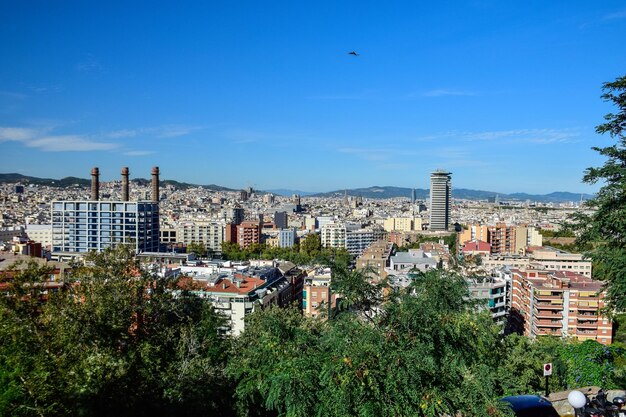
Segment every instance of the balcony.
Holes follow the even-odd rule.
[[[577,329],[576,334],[579,338],[586,338],[595,339],[597,336],[597,332],[592,330],[578,330]]]
[[[586,306],[578,305],[577,307],[579,311],[590,311],[597,312],[598,310],[598,306]]]
[[[543,302],[536,302],[534,304],[537,309],[546,310],[562,310],[564,305],[560,304],[555,304]]]
[[[535,323],[538,328],[541,327],[561,328],[562,326],[562,322],[558,320],[542,320],[540,319],[535,321]]]
[[[576,325],[578,329],[597,329],[597,322],[593,322],[585,321],[584,322],[578,321]]]
[[[542,328],[535,328],[537,329],[532,329],[534,330],[534,334],[538,336],[548,335],[555,336],[560,336],[562,335],[561,330]]]
[[[534,316],[540,319],[560,320],[563,318],[562,314],[558,313],[553,313],[549,311],[534,311]]]
[[[562,300],[563,299],[561,295],[542,295],[535,293],[534,296],[535,299],[539,301],[543,301]]]

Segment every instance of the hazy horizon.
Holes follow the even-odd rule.
[[[613,108],[600,99],[602,84],[625,74],[626,7],[622,1],[588,2],[510,3],[468,0],[445,4],[422,4],[406,1],[375,5],[361,2],[189,3],[182,5],[113,2],[59,4],[12,2],[0,6],[3,16],[1,52],[5,63],[0,70],[0,162],[3,171],[41,177],[88,177],[92,166],[100,167],[103,181],[117,179],[122,166],[130,167],[132,177],[148,178],[151,166],[160,166],[163,178],[198,184],[215,184],[231,188],[292,189],[315,192],[385,185],[428,189],[430,172],[441,167],[453,172],[453,188],[544,194],[556,191],[593,194],[600,187],[581,184],[584,170],[605,161],[591,147],[612,144],[612,138],[595,134],[595,128]]]

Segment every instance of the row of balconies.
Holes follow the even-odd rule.
[[[535,310],[533,315],[538,318],[543,319],[558,320],[556,319],[561,320],[563,317],[561,313],[553,313],[549,311],[539,311]]]
[[[562,335],[562,331],[560,329],[540,328],[533,328],[533,333],[538,336],[545,335],[560,336]]]
[[[534,321],[534,322],[537,327],[537,328],[542,327],[561,328],[563,324],[561,320],[557,320],[539,319]]]

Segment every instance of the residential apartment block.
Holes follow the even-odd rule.
[[[180,290],[188,290],[200,298],[210,302],[218,313],[222,314],[226,319],[226,325],[222,330],[226,333],[233,335],[239,335],[245,328],[245,317],[258,309],[262,309],[274,305],[284,307],[301,300],[303,274],[292,267],[282,271],[280,267],[266,266],[264,267],[249,267],[230,274],[214,273],[207,276],[198,276],[182,278],[178,284]]]
[[[259,244],[261,240],[261,229],[262,227],[260,221],[245,221],[240,224],[236,226],[236,241],[241,248],[246,248],[253,244]]]
[[[489,243],[491,246],[491,254],[510,255],[521,254],[527,246],[542,246],[542,237],[536,228],[523,225],[508,225],[502,221],[491,225],[472,224],[468,225],[466,229],[460,232],[457,239],[460,247],[468,241],[477,240]]]
[[[419,217],[390,217],[385,219],[383,224],[385,231],[389,232],[398,231],[404,232],[417,231],[422,231],[422,219]]]
[[[196,244],[201,243],[205,245],[206,249],[211,251],[214,253],[221,253],[221,245],[224,240],[225,228],[225,223],[214,221],[197,221],[195,222],[185,222],[177,225],[176,230],[177,242],[187,245],[194,243]]]
[[[389,267],[390,259],[394,245],[384,240],[382,240],[372,244],[357,258],[356,267],[359,271],[365,269],[370,270],[370,274],[373,279],[384,279],[387,275],[385,268]]]
[[[477,278],[468,279],[470,294],[471,298],[475,300],[485,300],[485,308],[489,309],[495,322],[499,324],[503,324],[508,310],[507,305],[507,284],[506,280],[496,277],[481,277]]]
[[[316,317],[323,316],[328,314],[329,304],[331,309],[336,308],[338,295],[331,291],[330,285],[332,280],[330,268],[329,269],[314,271],[304,279],[303,296],[302,306],[305,317]]]
[[[594,340],[607,345],[612,342],[612,322],[607,317],[602,315],[601,310],[604,306],[604,294],[601,283],[581,274],[569,271],[528,271],[512,270],[512,277],[511,316],[512,324],[517,330],[530,337],[546,335],[575,337],[580,340]]]
[[[322,226],[321,231],[321,246],[326,247],[344,248],[353,256],[359,256],[373,243],[386,237],[386,232],[380,226],[376,225],[366,228],[361,228],[361,225],[350,223],[329,223]]]

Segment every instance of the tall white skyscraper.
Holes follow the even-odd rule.
[[[430,231],[447,231],[449,226],[449,218],[451,202],[451,173],[441,170],[437,170],[431,174],[430,201]]]

